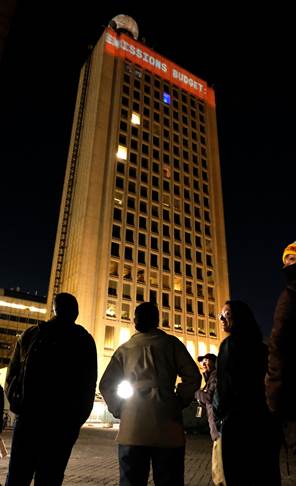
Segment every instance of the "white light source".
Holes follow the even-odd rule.
[[[120,383],[119,384],[117,388],[117,393],[120,398],[126,399],[130,398],[133,394],[133,390],[134,392],[132,385],[127,381],[125,380]]]

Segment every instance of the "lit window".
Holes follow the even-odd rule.
[[[120,345],[128,341],[130,337],[130,330],[127,328],[122,327],[121,329],[120,327],[119,341],[119,345]]]
[[[114,327],[112,326],[106,326],[105,331],[104,348],[113,350],[114,348]]]
[[[205,321],[202,319],[198,319],[198,333],[204,335],[205,335]]]
[[[218,355],[218,347],[216,345],[210,344],[210,353],[217,355]]]
[[[166,92],[163,92],[163,102],[167,104],[170,104],[170,94]]]
[[[186,324],[187,332],[192,333],[194,332],[193,325],[193,321],[192,317],[187,316],[186,319]]]
[[[116,306],[114,302],[110,301],[107,302],[106,312],[106,316],[109,317],[116,317]]]
[[[201,356],[205,355],[207,352],[206,344],[203,342],[199,342],[198,345],[198,355]]]
[[[163,176],[167,178],[170,178],[171,174],[170,167],[166,165],[164,165],[163,168]]]
[[[119,191],[115,191],[114,200],[115,204],[120,205],[122,205],[123,199],[123,195]]]
[[[123,288],[122,295],[124,299],[130,299],[131,297],[131,289],[130,285],[127,284],[123,284]]]
[[[122,160],[126,160],[127,158],[127,148],[121,145],[119,145],[118,148],[117,155],[116,153],[117,158],[121,159]]]
[[[130,308],[129,304],[122,303],[121,315],[121,319],[124,320],[130,320]]]
[[[150,285],[153,286],[158,286],[158,274],[155,272],[151,272],[150,275]]]
[[[123,272],[123,277],[124,279],[131,280],[132,278],[132,269],[130,265],[124,265]]]
[[[217,332],[216,321],[209,321],[209,334],[211,337],[215,337],[217,336]]]
[[[170,277],[168,276],[163,275],[163,288],[166,289],[170,289]]]
[[[109,271],[109,275],[116,276],[118,276],[118,262],[111,261],[110,264]]]
[[[182,291],[182,279],[179,277],[174,277],[174,290],[178,291]]]
[[[138,269],[137,272],[137,282],[140,283],[145,283],[145,270],[143,269]]]
[[[175,314],[175,321],[174,328],[178,330],[182,330],[181,315],[179,314]]]
[[[134,112],[133,111],[131,119],[131,123],[134,125],[140,125],[140,115]]]
[[[186,346],[188,351],[192,357],[194,360],[195,358],[195,346],[193,342],[194,341],[187,341],[187,345]]]

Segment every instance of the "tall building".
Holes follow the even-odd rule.
[[[103,372],[114,350],[134,332],[133,317],[135,307],[142,301],[155,301],[160,309],[160,328],[179,337],[186,345],[194,357],[208,351],[217,352],[221,337],[215,316],[229,294],[223,207],[217,136],[214,92],[205,82],[162,56],[136,40],[138,31],[136,22],[128,16],[116,16],[104,32],[81,71],[50,281],[48,302],[50,306],[55,292],[66,291],[76,294],[80,307],[79,321],[94,335],[98,350],[99,372]]]

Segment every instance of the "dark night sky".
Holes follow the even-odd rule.
[[[47,290],[55,234],[80,68],[86,58],[88,45],[95,43],[112,17],[122,13],[133,17],[138,23],[141,38],[145,37],[147,46],[205,80],[214,87],[216,94],[218,131],[223,187],[231,294],[232,298],[240,298],[250,304],[265,334],[269,334],[275,300],[284,283],[280,272],[282,248],[296,239],[294,174],[295,154],[295,92],[292,72],[295,56],[291,12],[284,6],[259,12],[258,3],[239,2],[240,7],[214,6],[213,2],[186,2],[186,10],[161,7],[161,2],[128,2],[110,0],[105,3],[88,0],[74,2],[55,0],[40,2],[28,0],[18,4],[6,43],[1,64],[0,104],[1,216],[0,287],[16,287],[43,295]],[[189,6],[194,6],[198,13],[193,13]]]

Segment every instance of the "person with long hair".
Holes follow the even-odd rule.
[[[268,410],[265,399],[264,379],[267,365],[267,348],[263,341],[260,328],[249,306],[241,301],[230,300],[225,302],[219,317],[223,331],[229,335],[221,342],[217,362],[217,387],[215,411],[222,438],[222,452],[224,472],[227,486],[277,486],[281,484],[279,464],[279,454],[277,429],[272,417]]]

